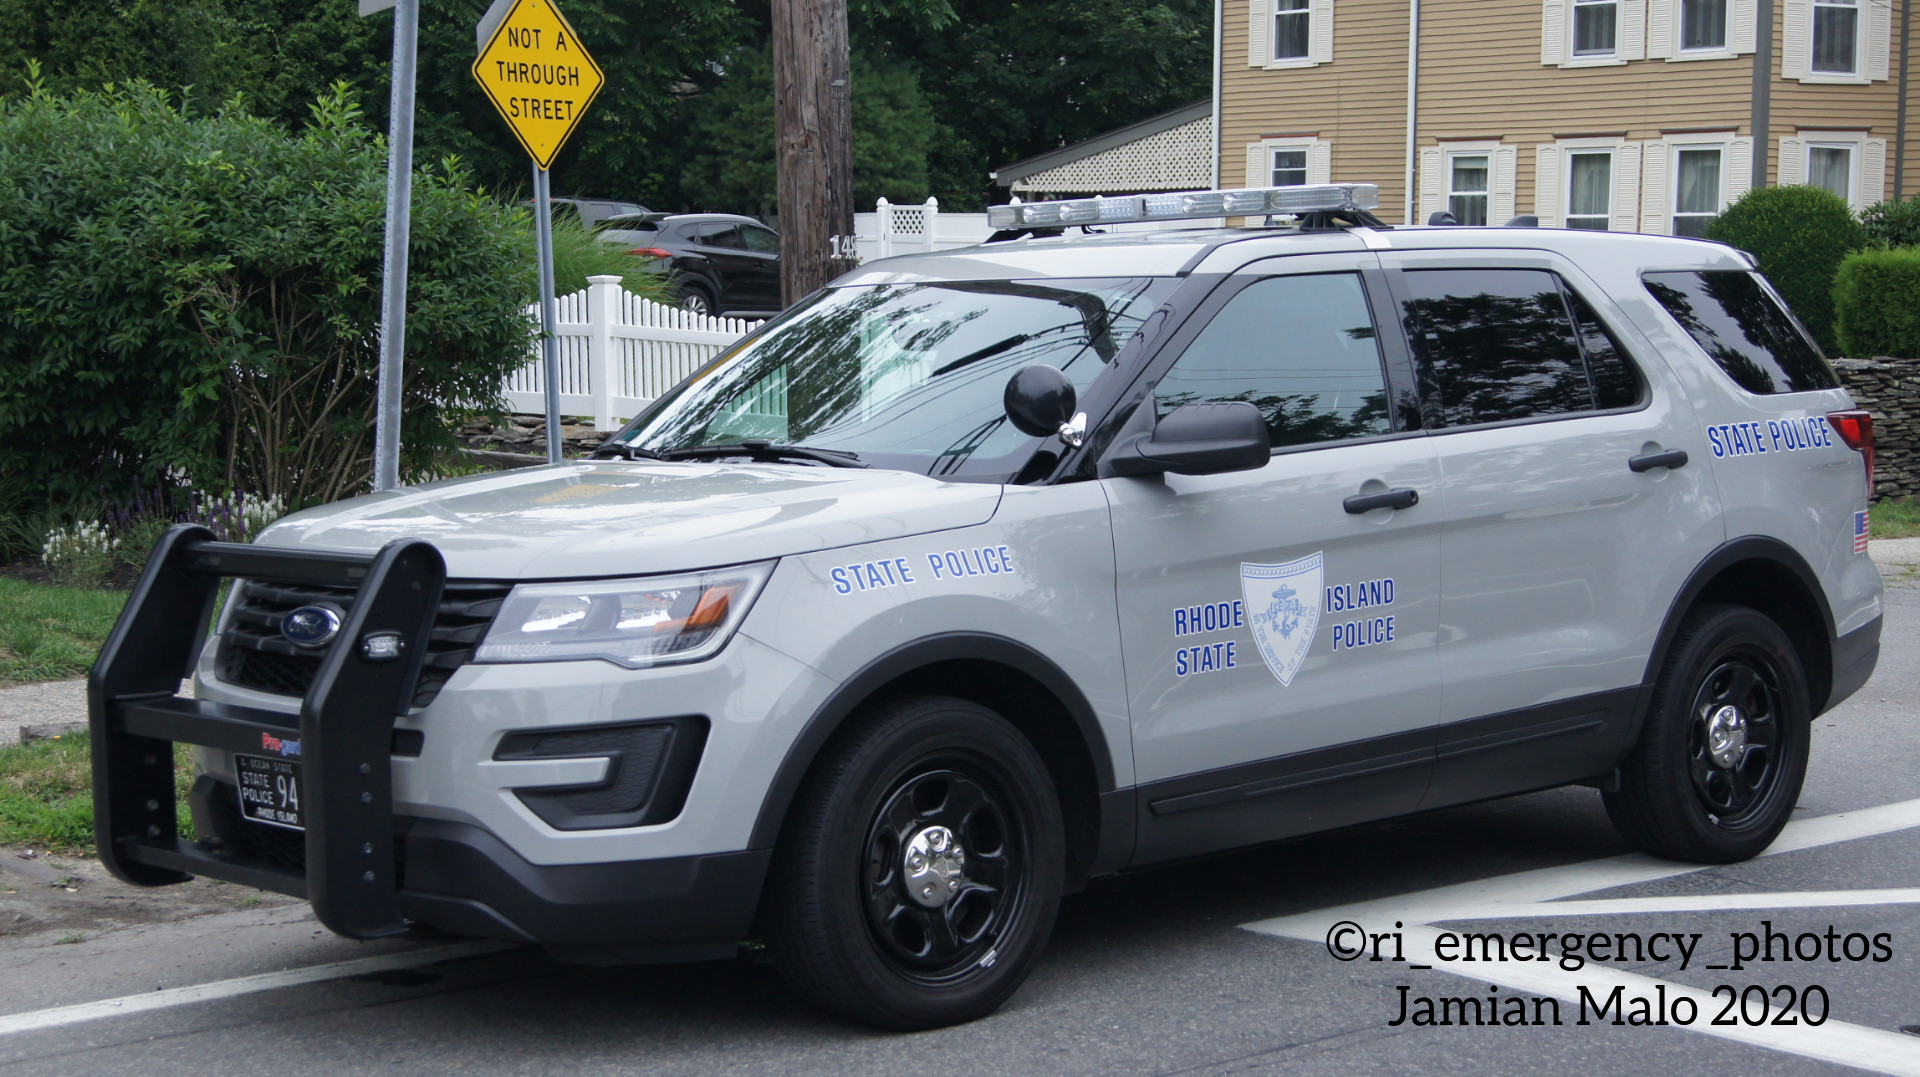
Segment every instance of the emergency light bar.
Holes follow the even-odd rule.
[[[997,230],[1075,225],[1115,224],[1128,222],[1371,210],[1380,206],[1377,183],[1338,183],[1332,184],[1117,196],[991,206],[987,212],[989,226]]]

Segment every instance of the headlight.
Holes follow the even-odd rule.
[[[600,659],[630,668],[697,661],[714,655],[734,633],[769,575],[773,561],[677,575],[568,583],[523,584],[512,589],[475,655],[474,662],[499,663]]]

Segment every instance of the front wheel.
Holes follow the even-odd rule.
[[[774,857],[763,909],[772,956],[779,971],[799,995],[843,1016],[888,1029],[926,1029],[966,1021],[989,1014],[1020,986],[1039,957],[1057,913],[1064,872],[1064,830],[1055,790],[1043,760],[1016,728],[989,709],[959,699],[927,696],[896,699],[871,710],[825,751],[797,800]]]
[[[1663,858],[1702,863],[1729,863],[1756,856],[1775,840],[1796,805],[1810,753],[1811,704],[1804,671],[1791,641],[1773,620],[1749,608],[1711,604],[1691,613],[1678,632],[1661,671],[1640,737],[1621,770],[1621,788],[1603,799],[1615,826],[1641,850]]]

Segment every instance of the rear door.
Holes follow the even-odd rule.
[[[741,247],[740,227],[732,222],[713,222],[696,225],[693,232],[695,248],[705,260],[718,288],[716,314],[754,306],[750,299],[753,264]]]
[[[1564,260],[1540,251],[1383,253],[1423,385],[1430,431],[1442,474],[1444,514],[1438,656],[1442,679],[1435,779],[1424,808],[1595,776],[1623,753],[1653,641],[1686,575],[1723,540],[1718,498],[1693,410],[1664,364],[1599,288]]]
[[[754,224],[742,224],[740,231],[744,255],[747,260],[747,281],[743,288],[743,295],[749,299],[748,306],[758,311],[776,311],[782,308],[779,257],[779,235],[771,230]]]
[[[1413,810],[1427,783],[1437,705],[1434,644],[1439,602],[1439,471],[1415,407],[1393,407],[1399,386],[1410,396],[1410,368],[1396,338],[1377,331],[1386,293],[1372,255],[1358,254],[1278,259],[1223,283],[1149,368],[1150,406],[1163,415],[1184,402],[1251,401],[1266,414],[1274,455],[1262,469],[1219,475],[1103,479],[1113,510],[1118,599],[1141,807],[1137,861],[1142,863],[1334,827]],[[1417,494],[1418,503],[1368,509],[1349,499],[1396,491]]]

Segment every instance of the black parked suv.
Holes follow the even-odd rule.
[[[780,312],[779,235],[750,217],[725,214],[627,214],[607,219],[598,234],[603,242],[626,245],[634,255],[655,259],[654,268],[672,275],[684,308],[700,313],[762,316]]]

